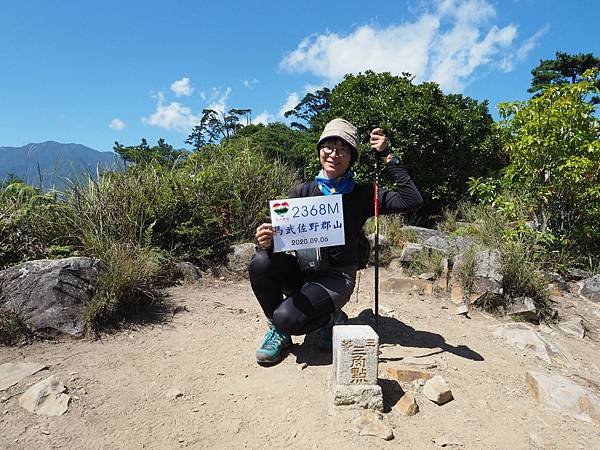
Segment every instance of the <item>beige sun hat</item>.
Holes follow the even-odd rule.
[[[356,152],[358,148],[358,131],[356,127],[345,119],[340,118],[336,118],[327,123],[321,135],[317,144],[318,149],[323,140],[332,137],[339,137],[349,144]]]

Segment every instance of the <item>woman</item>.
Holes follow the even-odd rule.
[[[374,214],[374,188],[372,184],[356,184],[350,169],[357,159],[359,145],[357,128],[347,121],[338,117],[327,124],[317,144],[322,169],[314,181],[295,186],[289,198],[323,195],[342,195],[344,222],[345,245],[320,248],[322,259],[319,270],[302,272],[298,259],[303,254],[276,253],[272,251],[274,230],[270,223],[264,223],[258,226],[256,233],[258,249],[249,266],[251,286],[268,320],[269,330],[256,354],[258,363],[276,363],[284,357],[284,351],[292,344],[291,335],[302,335],[320,329],[321,338],[319,344],[320,350],[331,350],[331,337],[333,325],[344,323],[347,318],[341,309],[350,298],[354,288],[358,257],[358,244],[365,221]],[[421,196],[406,170],[390,152],[386,135],[378,128],[370,133],[370,146],[383,160],[395,183],[394,190],[389,191],[382,189],[378,193],[380,214],[402,213],[418,208],[422,203]]]

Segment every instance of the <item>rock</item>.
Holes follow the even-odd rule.
[[[250,262],[255,253],[256,244],[248,243],[243,243],[232,246],[230,252],[227,256],[227,260],[226,265],[228,269],[239,274],[247,275]]]
[[[579,295],[583,298],[591,301],[595,303],[600,303],[600,274],[594,276],[590,278],[585,279],[579,282]]]
[[[439,405],[445,404],[453,399],[453,396],[451,391],[444,379],[439,375],[437,375],[427,381],[423,389],[423,394],[430,400]]]
[[[573,336],[579,339],[583,339],[585,335],[585,330],[583,324],[583,319],[579,318],[574,318],[567,321],[559,322],[558,328],[566,334]]]
[[[532,396],[537,402],[566,415],[570,416],[582,421],[590,422],[600,426],[600,396],[597,391],[597,388],[593,390],[562,376],[535,371],[528,371],[526,375],[526,380],[527,386]]]
[[[463,303],[456,306],[456,314],[459,315],[467,315],[469,311],[469,306]]]
[[[0,391],[3,391],[16,384],[21,380],[42,370],[47,368],[47,365],[37,363],[15,362],[17,363],[5,363],[0,365]]]
[[[415,380],[428,380],[434,377],[433,373],[415,370],[404,369],[400,369],[392,367],[387,367],[385,370],[386,374],[391,378],[400,382],[405,382],[409,383]]]
[[[541,271],[541,274],[544,280],[548,283],[564,283],[565,281],[563,277],[559,274],[557,272],[545,271]]]
[[[457,446],[461,446],[465,445],[461,442],[455,439],[453,439],[446,435],[444,435],[433,439],[433,442],[441,447]]]
[[[474,243],[471,240],[463,237],[450,237],[444,234],[442,235],[432,236],[422,242],[424,246],[452,255],[457,255],[463,253],[466,249],[468,247]]]
[[[181,261],[174,263],[174,270],[176,275],[181,277],[185,281],[191,283],[200,282],[202,278],[202,274],[201,270],[197,266],[190,262],[184,261]]]
[[[410,243],[406,243],[402,250],[399,260],[404,263],[409,263],[413,261],[417,256],[419,254],[423,251],[425,247],[422,244]]]
[[[448,286],[449,281],[449,262],[448,258],[444,258],[442,261],[442,271],[439,277],[437,282],[440,289],[447,292],[449,285]]]
[[[465,295],[461,285],[456,282],[454,282],[451,287],[451,300],[454,304],[459,305],[464,304],[465,299]]]
[[[25,409],[38,415],[55,416],[61,416],[67,411],[70,399],[68,395],[64,393],[66,389],[65,385],[54,375],[53,375],[29,388],[19,399],[19,405]]]
[[[435,279],[435,273],[431,272],[426,272],[428,273],[423,273],[418,276],[419,279],[426,280],[431,280]]]
[[[50,331],[64,333],[81,338],[86,332],[86,314],[99,274],[106,270],[106,266],[102,261],[83,257],[73,257],[59,260],[40,260],[30,261],[0,271],[0,306],[14,311],[32,331],[40,333]]]
[[[430,292],[433,290],[432,286],[432,282],[416,278],[400,278],[397,277],[393,278],[389,278],[380,284],[382,289],[391,293],[410,292],[420,291],[425,292]]]
[[[424,243],[428,239],[435,236],[440,237],[444,237],[446,234],[440,231],[421,227],[413,226],[404,226],[401,230],[405,235],[410,236],[412,235],[417,243]]]
[[[393,408],[405,416],[412,416],[416,414],[419,410],[419,408],[415,398],[413,394],[406,392],[396,404]]]
[[[385,265],[391,262],[392,257],[392,253],[391,242],[385,235],[379,234],[379,247],[378,251],[379,255],[379,260],[380,264]],[[373,233],[367,236],[370,245],[369,264],[374,265],[375,263],[375,234]]]
[[[513,316],[520,316],[529,321],[535,321],[538,319],[535,304],[532,298],[526,297],[518,297],[514,298],[511,306],[508,311],[508,315]]]
[[[587,271],[576,268],[571,268],[567,270],[567,271],[572,278],[576,280],[586,279],[586,278],[590,277],[591,274]]]
[[[387,441],[393,439],[394,435],[392,429],[387,425],[383,421],[378,414],[371,410],[367,410],[362,412],[359,418],[354,422],[355,430],[362,436],[375,436]]]
[[[494,335],[504,338],[506,341],[520,349],[525,350],[544,361],[551,364],[553,361],[568,362],[569,358],[565,355],[557,344],[552,341],[549,337],[543,336],[539,333],[533,330],[530,325],[523,323],[513,323],[500,326],[494,331]]]
[[[489,293],[494,294],[502,294],[502,289],[503,277],[501,271],[501,254],[496,250],[486,250],[475,253],[475,261],[473,288],[473,292],[478,294],[477,298]]]
[[[171,400],[175,400],[181,397],[185,394],[183,392],[176,388],[169,388],[164,394],[165,397]]]
[[[444,235],[435,235],[437,236],[432,236],[426,239],[423,243],[424,246],[435,249],[444,253],[448,253],[450,246],[450,242],[448,238]]]

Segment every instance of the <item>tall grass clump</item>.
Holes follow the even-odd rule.
[[[57,202],[57,197],[55,192],[45,193],[17,178],[11,178],[0,185],[0,269],[29,260],[47,257],[47,249],[60,242],[60,237],[63,231],[60,226],[56,226],[57,222],[56,218],[60,216],[60,206]]]
[[[483,299],[482,307],[490,310],[507,309],[514,298],[524,296],[532,298],[539,313],[543,315],[548,314],[548,295],[541,271],[549,266],[549,256],[545,245],[547,234],[536,231],[529,221],[530,211],[525,203],[513,196],[510,202],[510,208],[488,204],[461,203],[452,214],[447,228],[453,223],[457,224],[454,234],[467,234],[476,242],[463,253],[458,271],[459,279],[463,291],[468,293],[472,291],[475,266],[475,256],[478,248],[487,248],[499,250],[501,257],[501,271],[503,278],[503,296]]]
[[[0,308],[0,345],[13,345],[19,342],[19,340],[29,334],[29,331],[17,313],[11,310],[1,307]]]

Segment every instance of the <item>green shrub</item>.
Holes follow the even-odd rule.
[[[475,270],[475,266],[477,247],[474,245],[469,245],[462,255],[460,266],[458,269],[458,278],[462,290],[468,297],[473,289]]]
[[[20,339],[29,334],[25,325],[16,313],[0,307],[0,345],[15,345]]]
[[[446,259],[446,255],[442,252],[431,248],[429,251],[421,251],[409,264],[409,273],[412,275],[416,275],[424,273],[433,273],[437,279],[442,273],[444,269],[444,260]]]
[[[53,244],[60,242],[62,228],[56,225],[56,218],[60,216],[60,206],[57,201],[56,193],[43,193],[18,179],[14,179],[0,186],[0,269],[28,260],[47,257],[47,248]]]
[[[556,252],[562,259],[565,253],[575,256],[579,255],[580,265],[585,264],[586,255],[600,255],[600,163],[600,141],[598,137],[599,123],[595,108],[587,99],[599,92],[595,85],[599,73],[595,70],[586,72],[579,83],[547,86],[540,95],[525,102],[504,103],[499,105],[501,119],[499,126],[507,138],[504,150],[511,162],[504,170],[498,179],[471,178],[469,193],[503,211],[510,217],[511,212],[523,210],[520,206],[514,204],[515,197],[526,206],[530,227],[543,234],[548,252]]]

